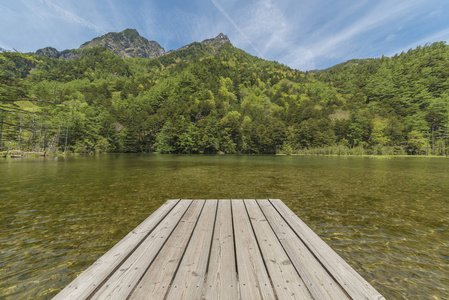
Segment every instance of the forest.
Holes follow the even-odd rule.
[[[123,58],[104,48],[98,47],[83,50],[79,58],[68,61],[28,53],[0,52],[0,153],[11,151],[52,155],[65,153],[146,152],[189,154],[241,153],[248,154],[318,154],[337,155],[354,154],[377,155],[448,155],[449,139],[449,46],[442,42],[436,42],[389,57],[351,60],[325,70],[302,72],[276,62],[265,61],[227,44],[216,50],[198,42],[191,47],[156,58]]]

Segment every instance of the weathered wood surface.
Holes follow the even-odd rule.
[[[86,299],[93,294],[94,291],[103,284],[106,279],[113,274],[126,259],[137,249],[140,244],[144,242],[147,237],[158,223],[163,220],[170,210],[175,207],[179,200],[169,200],[157,210],[105,254],[101,257],[91,266],[52,299]]]
[[[207,275],[207,281],[203,288],[204,299],[215,299],[228,300],[239,299],[239,294],[235,259],[233,225],[234,224],[228,220],[232,220],[231,202],[227,200],[219,200],[214,234],[211,249]]]
[[[249,200],[187,200],[169,200],[58,294],[55,299],[243,299],[385,299],[322,240],[279,199]]]

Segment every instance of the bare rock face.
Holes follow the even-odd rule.
[[[58,50],[52,47],[45,47],[45,48],[37,50],[36,53],[37,55],[49,57],[55,58],[59,58],[60,53],[59,52]]]
[[[201,42],[203,44],[208,45],[214,48],[218,48],[222,46],[227,43],[231,44],[231,42],[228,37],[229,36],[222,34],[224,33],[220,33],[217,37],[209,39],[207,39]]]
[[[228,37],[221,32],[217,37],[205,40],[200,43],[195,42],[180,48],[176,50],[172,50],[167,52],[155,41],[150,41],[143,37],[134,29],[125,29],[125,30],[117,33],[111,32],[87,42],[81,45],[78,49],[64,50],[60,52],[56,48],[48,47],[35,51],[37,55],[45,56],[65,60],[73,60],[82,56],[82,49],[97,47],[104,47],[110,50],[120,57],[126,57],[157,58],[174,52],[196,47],[207,47],[211,53],[215,53],[217,49],[228,43],[232,45]]]
[[[59,53],[59,58],[63,60],[73,60],[82,57],[82,52],[81,52],[77,50],[64,50],[60,52]]]
[[[230,43],[228,44],[232,45],[228,37],[222,33],[220,33],[217,37],[209,39],[204,40],[200,43],[196,42],[189,44],[178,49],[174,50],[167,51],[165,54],[170,54],[179,51],[185,50],[191,48],[198,47],[199,45],[204,46],[208,46],[213,54],[214,53],[215,53],[217,49],[218,49],[224,45]]]
[[[58,58],[64,60],[73,60],[82,56],[80,51],[74,50],[65,50],[61,51],[61,52],[56,49],[52,47],[45,47],[45,48],[37,50],[35,53],[38,55],[43,56],[54,58]]]
[[[149,41],[143,37],[134,29],[127,29],[118,33],[109,33],[99,37],[95,38],[91,41],[87,42],[80,46],[80,48],[89,48],[98,46],[102,46],[110,50],[121,57],[132,57],[155,58],[159,57],[165,54],[165,50],[155,41]]]

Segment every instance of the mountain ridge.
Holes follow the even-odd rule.
[[[231,45],[223,34],[215,39],[192,43],[181,49],[153,59],[133,58],[123,59],[104,47],[84,48],[63,52],[67,55],[83,55],[80,59],[71,60],[53,59],[42,56],[9,52],[0,54],[0,75],[4,80],[1,86],[0,106],[6,126],[3,136],[10,145],[17,145],[26,138],[30,141],[26,148],[36,150],[39,143],[35,115],[38,110],[45,133],[43,150],[85,153],[93,151],[107,152],[214,153],[242,153],[355,154],[383,155],[406,154],[449,155],[449,46],[444,42],[438,42],[401,53],[390,58],[354,59],[319,72],[301,72],[278,63],[261,59]],[[67,124],[66,142],[59,138],[63,124]],[[47,48],[48,55],[52,55],[52,48]]]
[[[118,55],[124,57],[132,57],[155,58],[159,57],[165,54],[165,49],[155,41],[150,41],[139,34],[136,29],[126,29],[118,33],[111,32],[99,37],[97,37],[89,41],[82,44],[79,49],[96,47],[97,46],[101,46],[106,48]]]
[[[155,41],[151,41],[140,35],[136,29],[129,29],[129,28],[119,32],[110,32],[81,44],[79,48],[60,51],[52,47],[47,47],[39,49],[35,52],[36,55],[43,56],[65,60],[72,60],[81,57],[84,49],[96,47],[103,47],[113,52],[117,55],[121,57],[157,58],[163,56],[179,51],[191,48],[198,44],[210,47],[213,53],[225,44],[232,44],[228,37],[225,34],[221,33],[214,38],[205,39],[201,42],[194,42],[175,50],[166,51],[160,44]]]

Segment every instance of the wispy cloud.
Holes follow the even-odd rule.
[[[388,32],[383,38],[383,40],[389,40],[394,39],[394,34],[384,28],[391,27],[405,18],[409,18],[414,9],[424,2],[422,0],[400,1],[390,2],[392,1],[383,0],[370,9],[364,8],[365,14],[361,14],[359,18],[354,17],[343,23],[340,16],[335,16],[338,21],[338,27],[332,19],[329,23],[335,24],[334,29],[326,24],[315,32],[309,32],[308,36],[305,36],[303,44],[296,43],[289,45],[288,53],[281,56],[280,61],[301,69],[309,69],[314,68],[318,63],[331,59],[348,59],[356,52],[358,52],[365,48],[361,41],[369,37],[372,39],[380,38],[381,35]],[[348,15],[353,12],[347,12]]]
[[[403,2],[398,5],[389,5],[389,1],[384,1],[379,3],[377,7],[370,13],[353,24],[352,24],[343,30],[335,34],[323,42],[319,42],[310,47],[319,55],[332,55],[341,48],[345,48],[344,45],[349,41],[354,39],[359,36],[377,28],[385,24],[393,19],[396,19],[408,14],[410,10],[418,1],[413,1]]]
[[[317,68],[316,57],[312,50],[306,47],[298,47],[287,52],[283,55],[278,58],[279,62],[283,63],[291,67],[296,68],[302,70],[312,70]]]
[[[4,43],[0,41],[0,48],[1,48],[5,50],[12,50],[12,47],[9,46],[4,44]]]
[[[312,5],[303,3],[290,3],[268,0],[256,0],[244,8],[244,13],[239,15],[239,22],[249,38],[254,41],[257,47],[262,50],[262,57],[267,58],[271,57],[271,60],[276,60],[292,67],[305,69],[311,69],[315,68],[314,55],[310,50],[298,43],[298,40],[302,41],[309,32],[305,28],[308,21],[306,16]],[[237,40],[238,43],[242,41]]]
[[[288,41],[288,37],[290,30],[288,24],[288,20],[278,6],[270,0],[259,0],[248,10],[248,14],[245,17],[246,20],[244,29],[248,34],[252,40],[259,41],[262,47],[262,54],[265,54],[272,49],[276,47],[281,47]]]
[[[423,39],[418,42],[419,45],[423,45],[429,43],[431,43],[437,41],[449,41],[449,27],[447,28],[442,30]]]
[[[429,43],[431,43],[439,41],[444,41],[448,42],[449,40],[449,28],[446,28],[434,34],[432,34],[426,37],[409,44],[405,46],[402,46],[394,50],[387,54],[387,56],[393,56],[400,53],[404,51],[408,51],[410,49],[415,48],[418,46],[423,46]]]
[[[176,49],[189,43],[213,37],[222,32],[228,35],[235,46],[264,59],[275,60],[301,70],[329,67],[352,58],[379,57],[384,54],[390,56],[398,52],[436,41],[449,40],[449,23],[446,16],[449,12],[449,0],[308,0],[196,0],[184,1],[180,0],[160,1],[136,0],[129,1],[115,0],[79,0],[75,1],[41,0],[0,1],[0,28],[9,28],[0,32],[0,47],[10,49],[14,47],[22,51],[34,51],[40,47],[53,46],[59,49],[74,48],[98,35],[127,28],[135,28],[146,38],[157,41],[167,49]]]
[[[258,55],[258,56],[262,57],[262,55],[258,49],[251,41],[247,36],[241,29],[228,14],[219,3],[215,0],[211,0],[211,1],[214,5],[221,13],[233,26],[244,38],[249,45],[255,50]]]
[[[91,22],[81,17],[80,17],[74,13],[60,7],[50,0],[40,0],[40,2],[46,4],[57,12],[59,13],[59,14],[65,21],[75,23],[94,30],[99,33],[102,34],[106,31]]]

